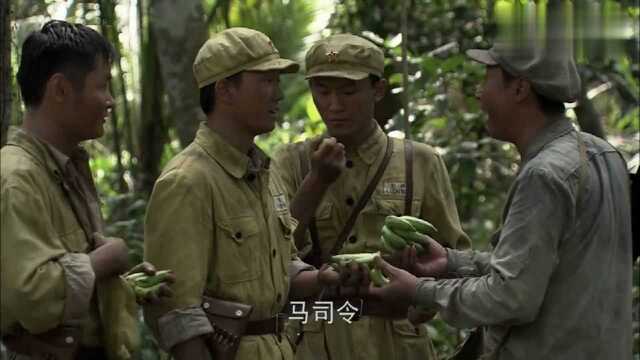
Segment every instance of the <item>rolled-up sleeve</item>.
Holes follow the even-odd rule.
[[[158,320],[159,337],[160,343],[164,350],[168,351],[175,345],[195,337],[212,333],[213,329],[203,309],[199,306],[191,306],[186,308],[173,310],[161,316]]]
[[[490,268],[491,253],[469,250],[463,250],[447,249],[447,277],[454,277],[481,276],[489,272]]]
[[[64,308],[63,323],[68,323],[82,320],[88,313],[95,284],[95,275],[88,255],[80,253],[67,253],[58,260],[64,269],[65,277],[65,289],[66,295]]]
[[[67,287],[64,267],[59,260],[67,253],[57,237],[46,215],[51,211],[43,201],[47,194],[36,191],[37,187],[32,184],[16,184],[11,186],[3,184],[1,195],[1,279],[2,319],[3,329],[8,322],[15,321],[28,331],[37,334],[51,329],[61,324],[64,319],[65,310],[70,308],[68,304],[75,301],[73,290]]]
[[[505,324],[523,324],[534,320],[543,301],[550,277],[558,262],[558,247],[574,217],[574,198],[569,188],[549,174],[539,169],[530,169],[527,174],[522,175],[517,186],[497,245],[491,256],[489,272],[482,276],[440,280],[424,279],[418,283],[415,301],[418,307],[438,309],[444,320],[459,328],[467,328],[482,325]],[[472,258],[467,258],[463,262],[467,264],[473,264]]]
[[[176,277],[176,282],[172,285],[174,296],[156,304],[144,306],[145,320],[166,350],[178,343],[211,331],[210,327],[202,325],[207,320],[202,311],[194,311],[199,307],[206,284],[212,250],[213,233],[212,204],[202,199],[208,197],[206,184],[194,185],[195,180],[179,169],[164,174],[156,183],[148,205],[145,223],[145,240],[144,257],[158,269],[171,269]],[[178,334],[173,327],[181,330]]]

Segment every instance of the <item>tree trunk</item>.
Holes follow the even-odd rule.
[[[1,0],[0,3],[0,40],[2,45],[0,51],[0,140],[0,147],[6,143],[8,129],[10,124],[11,116],[12,95],[11,76],[12,72],[11,67],[11,26],[10,5],[8,1]]]
[[[198,50],[207,38],[207,26],[201,0],[184,0],[178,8],[172,0],[155,0],[151,3],[149,20],[155,38],[163,41],[156,43],[162,77],[169,102],[169,118],[175,125],[182,148],[188,145],[193,139],[199,123],[206,119],[199,106],[199,92],[192,74],[192,65]]]
[[[160,162],[165,144],[168,138],[168,130],[164,120],[162,111],[163,87],[157,53],[157,43],[148,21],[145,22],[143,11],[145,7],[140,1],[138,8],[142,30],[140,34],[141,38],[141,103],[139,137],[139,147],[138,158],[140,162],[140,170],[136,184],[136,190],[150,195],[160,171]]]
[[[113,2],[109,0],[99,0],[100,18],[100,25],[102,34],[111,42],[116,50],[116,59],[113,60],[118,64],[120,63],[121,54],[118,37],[117,24],[115,16],[115,6]],[[118,114],[119,110],[117,106],[112,110],[111,117],[112,128],[113,150],[116,156],[116,188],[119,193],[123,193],[127,191],[127,185],[124,179],[124,169],[122,161],[122,151],[120,134],[118,124]],[[111,88],[115,89],[116,80],[111,78]],[[126,97],[121,99],[121,104],[126,105]],[[124,88],[124,83],[119,85]],[[121,66],[117,69],[121,72]]]

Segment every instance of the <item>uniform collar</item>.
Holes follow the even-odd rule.
[[[367,165],[373,164],[379,155],[384,149],[386,146],[387,136],[380,127],[376,121],[375,123],[375,128],[372,134],[358,147],[356,151],[357,153]]]
[[[87,162],[89,158],[88,153],[82,147],[78,146],[70,158],[52,145],[38,138],[27,132],[23,128],[18,128],[6,144],[19,147],[31,155],[47,169],[55,177],[60,180],[64,176],[68,176],[69,166],[72,161],[78,161]]]
[[[571,132],[574,131],[573,126],[569,120],[565,118],[562,118],[553,120],[537,134],[535,136],[527,147],[524,153],[523,164],[535,157],[545,146],[554,140]]]
[[[206,153],[223,167],[223,169],[238,179],[251,175],[255,175],[260,171],[268,169],[270,160],[263,151],[258,148],[257,146],[253,145],[248,154],[244,154],[228,143],[218,134],[207,126],[203,121],[200,125],[196,135],[195,142],[204,149]]]

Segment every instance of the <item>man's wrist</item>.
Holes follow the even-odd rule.
[[[317,171],[312,169],[309,173],[305,181],[307,186],[309,190],[318,191],[324,191],[331,185],[332,181],[324,180],[317,172]]]

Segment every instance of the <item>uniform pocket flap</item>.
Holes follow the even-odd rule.
[[[258,225],[256,221],[253,217],[247,216],[239,217],[225,219],[221,220],[217,222],[217,226],[225,233],[236,241],[241,243],[247,238],[253,235],[255,235],[259,232]]]

